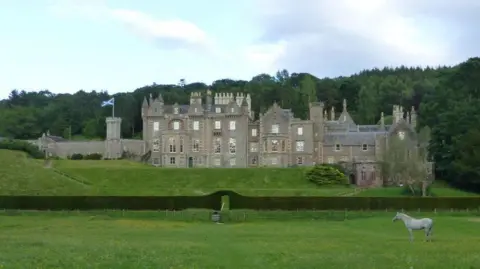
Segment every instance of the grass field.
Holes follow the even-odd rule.
[[[199,220],[193,221],[184,216],[176,218],[170,214],[167,218],[164,212],[116,212],[77,212],[62,213],[8,212],[0,213],[0,268],[197,268],[217,268],[237,269],[249,268],[278,269],[345,268],[378,269],[393,268],[404,269],[412,268],[461,269],[478,268],[480,261],[478,250],[480,243],[480,217],[468,214],[459,215],[432,215],[435,221],[434,242],[425,243],[422,232],[415,232],[415,242],[409,243],[408,234],[402,223],[392,223],[393,213],[369,213],[351,220],[335,221],[315,217],[326,213],[320,212],[279,217],[279,212],[269,214],[256,212],[256,217],[247,217],[245,221],[234,221],[219,225]],[[277,215],[278,219],[261,219],[265,217]],[[241,217],[245,213],[237,212]],[[421,216],[429,215],[422,212]]]
[[[5,195],[23,194],[32,195],[40,194],[47,195],[64,195],[85,194],[90,190],[84,185],[60,175],[49,169],[44,168],[43,161],[34,160],[29,158],[22,152],[16,151],[0,150],[0,194]]]

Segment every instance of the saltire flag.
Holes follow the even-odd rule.
[[[101,106],[101,107],[110,106],[114,106],[114,98],[112,97],[111,99],[106,101],[102,101]]]

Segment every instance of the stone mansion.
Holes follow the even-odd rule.
[[[276,167],[309,166],[319,163],[329,163],[348,162],[353,164],[356,176],[355,181],[357,185],[377,185],[381,184],[376,161],[386,146],[387,138],[393,135],[415,138],[416,113],[414,109],[404,114],[403,109],[399,106],[393,106],[393,124],[385,126],[383,112],[377,125],[357,125],[348,113],[346,100],[343,100],[343,110],[337,113],[334,108],[326,109],[322,102],[309,103],[309,120],[296,119],[291,110],[281,108],[276,102],[264,113],[259,115],[258,120],[254,120],[254,113],[251,108],[251,98],[249,94],[217,93],[213,95],[208,89],[204,104],[200,93],[191,93],[189,104],[165,104],[162,96],[144,98],[141,110],[143,121],[143,140],[121,139],[120,134],[121,118],[107,118],[107,136],[105,141],[86,141],[82,142],[64,141],[59,138],[44,134],[38,141],[38,145],[53,155],[64,157],[73,153],[103,152],[105,158],[117,158],[127,151],[138,156],[144,161],[160,167],[261,167],[265,166]]]
[[[310,165],[322,163],[352,162],[364,172],[368,172],[369,181],[375,180],[375,161],[383,148],[388,137],[394,135],[404,136],[414,133],[416,122],[416,112],[412,109],[405,120],[403,109],[398,106],[393,106],[393,125],[385,125],[383,114],[378,125],[357,125],[348,113],[346,100],[343,101],[343,110],[337,114],[333,107],[328,111],[321,102],[309,103],[309,120],[296,119],[291,110],[281,108],[276,102],[263,114],[259,115],[258,120],[253,120],[250,95],[239,93],[235,96],[231,93],[217,93],[213,97],[211,92],[207,91],[206,102],[202,103],[201,93],[192,93],[189,105],[165,104],[161,95],[157,98],[145,98],[142,106],[143,128],[143,139],[149,152],[152,165],[166,167],[260,167],[264,166],[283,167]]]

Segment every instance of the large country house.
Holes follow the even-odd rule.
[[[357,125],[348,113],[346,100],[343,101],[343,110],[338,113],[332,108],[326,109],[322,102],[309,103],[309,120],[296,119],[291,110],[282,108],[275,102],[265,113],[258,115],[258,120],[254,120],[254,113],[251,108],[251,99],[249,94],[218,93],[214,95],[208,90],[204,100],[201,93],[191,93],[190,104],[165,104],[161,96],[144,98],[141,110],[143,121],[143,140],[127,140],[120,137],[121,118],[107,118],[107,137],[105,141],[86,141],[80,142],[64,141],[56,137],[45,135],[39,139],[39,145],[51,154],[63,157],[74,153],[101,152],[107,158],[119,158],[125,151],[142,157],[142,160],[160,167],[279,167],[308,166],[320,163],[351,163],[355,173],[355,183],[359,185],[379,185],[383,182],[378,172],[377,161],[386,147],[386,142],[391,135],[415,140],[416,113],[413,109],[405,114],[400,106],[393,106],[393,124],[385,126],[383,112],[377,125]]]

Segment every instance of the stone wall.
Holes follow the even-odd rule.
[[[69,142],[64,142],[48,143],[48,151],[57,156],[63,158],[65,158],[75,153],[79,153],[83,155],[88,154],[95,153],[99,153],[104,155],[105,151],[105,141],[67,141]]]
[[[121,141],[123,148],[123,150],[134,154],[138,156],[141,156],[146,153],[146,142],[142,140],[126,139],[122,139]]]

